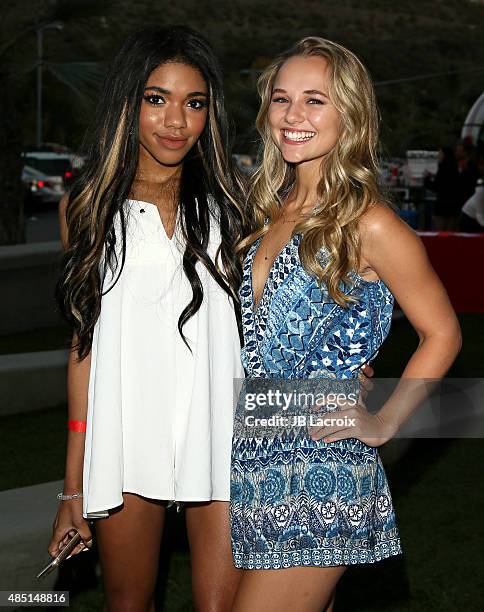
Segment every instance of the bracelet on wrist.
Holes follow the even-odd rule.
[[[70,431],[84,433],[86,432],[86,420],[68,420],[68,431]]]
[[[61,492],[57,495],[57,499],[64,501],[67,500],[71,500],[81,498],[83,497],[83,493],[81,492],[76,493],[68,495],[63,494],[63,492]]]

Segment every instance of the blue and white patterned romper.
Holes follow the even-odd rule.
[[[400,541],[386,476],[377,450],[354,438],[328,443],[308,437],[290,438],[276,432],[264,437],[238,437],[234,432],[231,466],[231,503],[230,508],[232,547],[235,567],[250,569],[274,569],[298,566],[328,566],[370,563],[401,553]],[[355,273],[350,274],[354,284],[343,289],[360,299],[345,309],[335,303],[302,266],[298,253],[301,235],[295,234],[277,257],[271,269],[258,306],[255,312],[252,285],[252,264],[261,237],[251,247],[245,260],[243,279],[240,290],[245,344],[241,355],[247,378],[305,379],[316,377],[326,377],[342,379],[357,378],[360,367],[374,356],[389,332],[394,297],[382,281],[368,282]]]

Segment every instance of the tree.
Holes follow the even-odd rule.
[[[73,0],[20,0],[3,9],[0,19],[0,79],[4,86],[0,102],[0,244],[10,244],[24,241],[24,218],[23,209],[24,191],[21,181],[21,153],[26,143],[25,118],[29,116],[34,98],[32,84],[32,72],[37,66],[35,39],[36,31],[52,23],[62,23],[66,32],[70,27],[79,33],[84,31],[84,40],[93,36],[93,22],[98,20],[98,26],[103,24],[100,20],[111,8],[111,0],[85,0],[81,3]],[[43,65],[59,80],[73,90],[77,98],[82,102],[87,88],[98,81],[102,66],[96,62],[71,62],[47,62]]]

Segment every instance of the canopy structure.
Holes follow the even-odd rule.
[[[471,138],[472,144],[479,148],[484,148],[484,91],[473,105],[469,111],[462,128],[461,135],[462,140]]]

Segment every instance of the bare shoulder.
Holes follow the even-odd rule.
[[[59,204],[59,215],[65,217],[68,203],[69,201],[69,197],[67,193],[65,193],[62,197]]]
[[[414,234],[413,230],[385,203],[376,202],[364,213],[359,222],[359,230],[362,241],[372,237],[376,238],[379,236],[388,236],[389,232],[402,231],[406,233]]]
[[[371,206],[359,220],[359,234],[361,247],[360,260],[362,271],[372,275],[370,280],[380,279],[385,280],[392,274],[392,270],[399,270],[406,265],[428,265],[426,252],[422,242],[417,233],[392,210],[388,205],[378,202]]]
[[[363,264],[372,272],[371,281],[376,277],[381,280],[394,296],[400,307],[418,334],[421,340],[427,336],[440,334],[447,328],[456,338],[459,334],[457,321],[445,289],[432,266],[423,243],[417,233],[399,218],[397,214],[384,204],[376,203],[362,216],[359,228]],[[423,370],[419,370],[418,376],[422,376]]]
[[[415,248],[423,248],[421,240],[415,231],[404,221],[387,205],[383,203],[377,202],[368,209],[361,218],[359,224],[359,230],[362,252],[363,254],[368,253],[379,247],[385,249],[390,248],[397,251],[411,245]]]
[[[59,204],[58,215],[59,213],[59,218],[60,236],[63,247],[65,251],[68,247],[68,233],[67,218],[66,216],[69,199],[67,192],[62,198]]]

